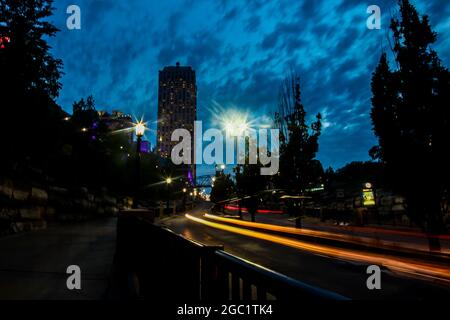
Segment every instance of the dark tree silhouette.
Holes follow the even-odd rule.
[[[398,68],[394,71],[390,69],[386,54],[382,54],[380,61],[372,77],[372,110],[371,115],[374,131],[379,141],[379,145],[371,149],[370,154],[380,159],[385,163],[388,175],[394,188],[406,197],[408,215],[429,233],[445,232],[442,207],[444,197],[448,192],[450,180],[450,172],[446,155],[448,151],[450,134],[450,77],[448,69],[443,66],[435,51],[430,47],[436,40],[436,33],[432,31],[427,16],[420,17],[414,6],[406,0],[400,1],[400,17],[391,21],[394,43],[393,51]],[[430,247],[438,249],[440,245],[431,239]]]
[[[241,216],[241,208],[245,207],[250,215],[253,222],[255,221],[255,216],[259,206],[260,200],[260,193],[267,188],[268,180],[267,176],[261,175],[262,164],[258,161],[258,156],[256,153],[256,158],[251,161],[255,163],[250,164],[250,157],[249,148],[249,144],[252,143],[256,144],[255,140],[250,142],[250,138],[246,137],[246,143],[245,164],[238,164],[234,169],[236,184],[236,193],[238,197],[239,213]]]
[[[339,185],[343,185],[350,188],[361,189],[362,185],[367,182],[374,184],[377,188],[384,187],[384,168],[383,164],[379,162],[369,161],[362,162],[360,161],[353,161],[338,169],[335,172],[330,168],[326,170],[325,176],[327,183],[327,187],[336,182]]]
[[[232,180],[230,175],[222,172],[216,172],[215,178],[214,185],[211,190],[210,199],[212,202],[217,203],[231,198],[233,194],[234,190],[234,184]]]
[[[300,81],[298,77],[292,74],[290,80],[290,85],[285,81],[282,87],[280,96],[285,97],[280,99],[279,111],[275,117],[278,123],[281,123],[280,128],[284,131],[286,136],[281,138],[280,147],[280,166],[279,175],[274,183],[279,187],[284,188],[302,194],[309,185],[317,182],[323,173],[322,165],[315,158],[319,146],[318,141],[321,131],[321,116],[319,112],[316,116],[316,121],[308,126],[306,122],[306,113],[301,102]]]
[[[242,207],[242,206],[246,208],[251,217],[251,221],[255,222],[256,218],[255,218],[259,205],[260,200],[259,193],[265,189],[266,183],[266,178],[260,174],[260,170],[261,166],[257,164],[250,164],[246,163],[246,164],[239,165],[234,168],[236,180],[236,184],[237,194],[241,196],[239,202],[239,206]]]
[[[54,58],[49,52],[50,48],[46,41],[47,37],[54,36],[58,30],[45,19],[52,14],[52,1],[44,0],[29,0],[25,1],[5,0],[0,0],[0,36],[10,38],[0,51],[0,89],[1,109],[0,140],[2,147],[2,163],[9,167],[23,161],[37,165],[45,166],[45,160],[55,149],[60,143],[61,120],[65,116],[54,101],[61,87],[59,80],[62,61]]]

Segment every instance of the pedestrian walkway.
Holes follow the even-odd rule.
[[[31,299],[35,300],[50,299],[72,300],[77,299],[95,300],[104,298],[108,288],[108,284],[114,257],[116,241],[116,217],[80,223],[50,224],[47,229],[4,237],[0,238],[0,300],[9,299]],[[81,290],[69,290],[66,285],[66,281],[69,276],[66,272],[68,265],[78,265],[81,270]]]

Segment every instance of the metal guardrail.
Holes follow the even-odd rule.
[[[334,300],[348,300],[347,298],[338,294],[309,285],[274,271],[232,255],[221,250],[217,250],[215,254],[216,261],[219,272],[219,278],[224,277],[220,281],[221,298],[228,300],[284,300],[296,300],[300,299],[305,300],[311,299]]]
[[[206,246],[202,244],[188,239],[168,229],[154,225],[138,217],[123,215],[119,217],[116,261],[125,289],[130,287],[130,281],[134,284],[135,297],[139,298],[156,300],[167,299],[171,301],[205,301],[212,302],[234,300],[278,300],[282,301],[295,300],[346,300],[347,298],[335,293],[314,287],[225,252],[222,246]]]

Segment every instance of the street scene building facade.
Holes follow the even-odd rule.
[[[179,128],[183,128],[189,131],[192,137],[194,134],[194,123],[196,119],[197,99],[196,75],[194,70],[189,66],[182,66],[177,62],[175,66],[167,66],[159,72],[158,107],[157,144],[157,151],[163,157],[170,158],[172,147],[177,143],[171,141],[171,135],[174,130]],[[195,176],[195,164],[188,166],[182,166],[180,173],[191,179]]]

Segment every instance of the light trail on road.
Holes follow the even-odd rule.
[[[383,247],[396,250],[403,249],[414,250],[429,253],[428,247],[421,247],[417,244],[408,244],[403,242],[401,246],[398,243],[386,240],[375,239],[370,237],[347,235],[349,234],[340,234],[331,232],[306,229],[301,229],[290,227],[270,224],[244,221],[230,218],[226,218],[206,213],[203,215],[209,219],[243,226],[272,231],[287,233],[297,235],[301,235],[334,240],[355,244],[363,244],[369,246],[378,248]],[[442,249],[441,253],[450,254],[450,251]]]
[[[378,233],[390,235],[395,235],[408,237],[427,238],[437,238],[441,240],[450,241],[450,235],[444,234],[428,234],[420,232],[414,231],[407,231],[399,230],[385,229],[378,227],[371,227],[367,226],[361,227],[353,226],[349,227],[345,226],[340,228],[348,231],[353,230],[358,232],[369,233]],[[264,213],[281,214],[286,213],[282,210],[269,210],[259,209],[256,213]],[[238,206],[233,206],[227,205],[223,207],[228,210],[234,211],[238,211]],[[249,213],[245,208],[241,208],[243,213]]]
[[[282,210],[273,210],[263,209],[259,209],[258,208],[257,213],[264,213],[282,214],[285,212]],[[238,211],[239,209],[240,208],[236,206],[226,205],[223,207],[227,210]],[[248,210],[244,207],[240,209],[242,210],[241,211],[245,213],[248,213]]]
[[[185,217],[192,221],[214,228],[242,235],[272,242],[320,255],[324,255],[331,258],[334,258],[367,264],[374,264],[385,267],[393,271],[403,273],[417,277],[418,276],[430,279],[440,280],[448,284],[450,283],[450,269],[442,266],[423,263],[411,260],[396,258],[389,258],[381,255],[353,250],[338,248],[315,244],[312,244],[301,241],[251,230],[236,227],[210,221],[193,216],[185,213]]]

